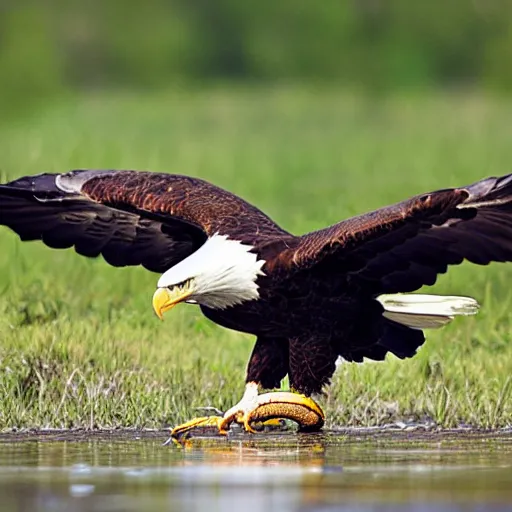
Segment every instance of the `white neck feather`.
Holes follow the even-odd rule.
[[[163,274],[158,282],[158,287],[170,287],[191,279],[191,288],[193,292],[189,299],[213,309],[222,309],[259,298],[258,286],[256,282],[257,277],[265,274],[261,270],[266,260],[259,260],[256,254],[250,251],[253,247],[234,240],[230,240],[227,236],[215,234],[204,243],[197,251],[174,266]]]

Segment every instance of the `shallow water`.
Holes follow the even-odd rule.
[[[469,434],[461,432],[425,434],[359,431],[321,434],[239,435],[228,439],[196,438],[184,448],[174,446],[162,447],[165,432],[144,433],[130,432],[97,433],[48,433],[44,435],[12,434],[0,436],[0,510],[83,511],[87,510],[130,511],[134,510],[155,511],[237,510],[243,512],[276,510],[283,511],[406,511],[428,512],[512,510],[512,435]]]

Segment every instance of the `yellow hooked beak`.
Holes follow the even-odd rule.
[[[177,304],[188,298],[191,294],[190,289],[177,287],[170,290],[167,288],[157,288],[153,296],[152,305],[157,316],[162,320],[164,313],[172,308]]]

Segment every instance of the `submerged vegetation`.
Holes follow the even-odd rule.
[[[259,206],[283,227],[297,234],[433,189],[467,184],[486,176],[511,172],[512,102],[468,94],[386,98],[378,101],[328,90],[314,93],[284,87],[274,90],[216,90],[205,93],[174,92],[149,96],[131,94],[87,96],[49,106],[30,119],[0,126],[1,180],[38,172],[58,172],[79,167],[148,169],[195,175],[225,187]],[[34,242],[22,244],[12,232],[0,229],[0,428],[27,427],[157,427],[182,422],[197,413],[195,407],[212,406],[225,410],[241,397],[245,366],[253,344],[252,337],[220,328],[204,318],[197,307],[181,305],[159,322],[151,310],[151,299],[158,276],[139,268],[113,269],[101,260],[86,260],[70,250],[56,251]],[[491,428],[512,425],[512,264],[480,267],[464,263],[439,279],[430,292],[474,296],[483,306],[477,317],[458,319],[445,329],[427,332],[427,342],[413,359],[401,361],[390,355],[385,363],[341,364],[322,401],[328,415],[328,426],[384,424],[401,420],[432,421],[442,426],[469,425]]]

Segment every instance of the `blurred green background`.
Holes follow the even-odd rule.
[[[200,87],[219,82],[253,83],[298,82],[305,84],[329,83],[376,92],[413,87],[451,86],[476,86],[506,92],[512,87],[512,3],[506,0],[459,0],[420,2],[389,0],[306,1],[294,0],[243,2],[236,0],[167,0],[86,2],[74,0],[1,0],[0,5],[0,105],[5,112],[25,107],[39,100],[68,91],[112,87],[151,89],[173,86]]]
[[[60,172],[79,167],[146,169],[188,174],[204,178],[253,202],[289,231],[299,234],[425,191],[468,184],[486,176],[509,173],[512,159],[512,3],[496,0],[405,2],[389,0],[243,2],[239,0],[64,1],[0,0],[0,182],[38,172]],[[0,229],[0,429],[28,426],[158,426],[182,422],[197,413],[196,406],[212,405],[224,410],[240,399],[246,365],[254,339],[213,325],[194,306],[177,307],[162,325],[151,312],[151,298],[158,277],[140,268],[114,269],[103,261],[80,258],[72,251],[55,251],[37,243],[22,243],[9,229]],[[472,295],[483,304],[476,318],[460,319],[442,330],[427,333],[428,341],[416,357],[402,362],[391,356],[383,364],[341,365],[323,402],[331,425],[381,424],[400,419],[430,419],[442,426],[466,424],[488,427],[512,426],[512,264],[483,268],[465,264],[452,270],[426,293]]]

